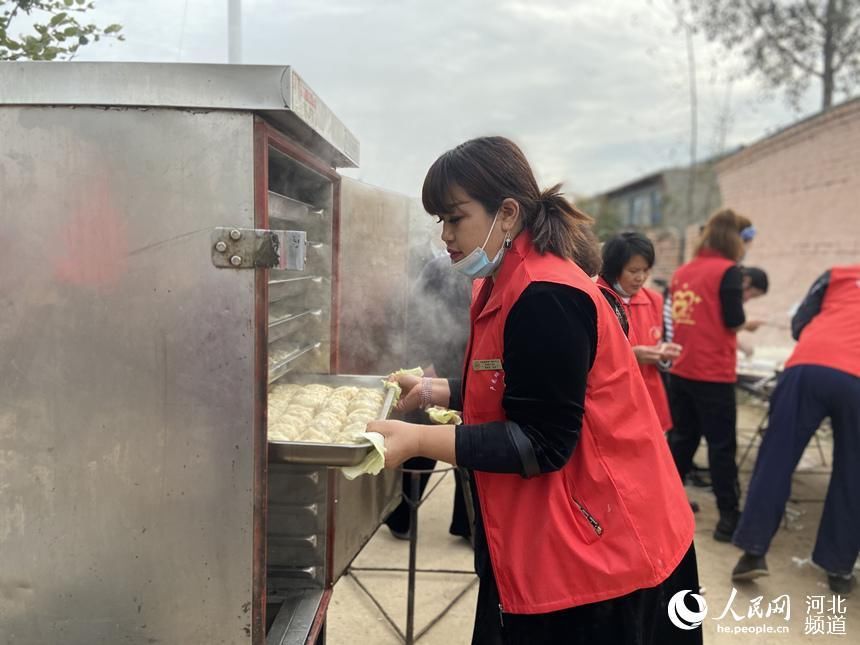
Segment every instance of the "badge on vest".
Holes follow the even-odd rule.
[[[472,360],[472,366],[474,371],[498,371],[502,370],[502,363],[500,359],[486,359],[482,360]]]

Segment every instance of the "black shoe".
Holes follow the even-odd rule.
[[[394,529],[389,526],[389,530],[392,536],[397,539],[406,541],[410,540],[410,533],[408,530],[404,532],[402,531],[398,531]]]
[[[837,594],[846,595],[850,594],[856,586],[856,578],[853,574],[848,577],[845,577],[841,575],[828,573],[828,583],[831,591]]]
[[[744,553],[738,561],[732,572],[731,579],[737,581],[749,581],[761,577],[770,575],[768,569],[765,556],[758,556],[748,553]]]
[[[723,542],[731,542],[732,537],[739,521],[740,513],[736,510],[731,511],[720,511],[720,518],[713,533],[713,537],[716,541]]]
[[[704,476],[709,471],[705,470],[691,470],[686,477],[686,482],[694,487],[706,489],[712,489],[712,484],[709,476]]]

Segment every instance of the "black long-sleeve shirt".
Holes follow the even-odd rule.
[[[488,472],[517,473],[525,477],[560,469],[567,463],[577,443],[582,423],[587,376],[595,357],[597,341],[596,310],[589,296],[581,291],[564,285],[538,282],[528,286],[511,310],[505,323],[502,364],[505,374],[505,387],[502,404],[508,420],[458,426],[456,433],[456,455],[458,466]],[[450,384],[452,395],[451,407],[460,407],[460,381],[452,380]]]
[[[719,293],[724,325],[729,329],[735,329],[742,326],[745,322],[745,314],[743,306],[743,274],[741,268],[737,266],[731,266],[724,274],[720,284]]]
[[[815,281],[807,294],[792,318],[791,325],[792,336],[795,340],[799,340],[802,331],[821,310],[823,299],[830,282],[831,272],[828,270]]]

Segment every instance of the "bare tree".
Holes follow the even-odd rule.
[[[860,0],[675,0],[676,3],[689,4],[693,23],[709,40],[719,42],[728,49],[740,51],[745,60],[748,72],[759,74],[771,89],[784,90],[789,101],[795,106],[813,81],[821,82],[821,107],[826,110],[832,106],[835,94],[849,94],[860,81]]]

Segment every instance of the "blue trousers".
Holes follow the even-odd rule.
[[[860,378],[836,369],[813,365],[799,365],[790,368],[783,373],[771,399],[768,429],[764,436],[754,469],[741,519],[733,538],[733,543],[750,554],[765,555],[780,524],[790,492],[792,475],[807,445],[824,418],[830,417],[833,430],[834,449],[832,471],[812,559],[829,573],[851,574],[860,549],[860,426]]]

